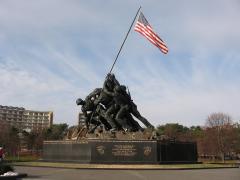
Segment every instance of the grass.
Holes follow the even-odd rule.
[[[12,165],[19,166],[25,166],[44,167],[52,167],[63,168],[82,169],[200,169],[219,168],[232,168],[237,167],[236,165],[232,164],[212,164],[208,163],[198,164],[167,164],[162,165],[164,164],[149,165],[151,164],[140,165],[136,164],[132,165],[132,164],[125,165],[117,164],[119,165],[113,164],[84,164],[70,163],[50,162],[14,162],[16,163],[12,163]]]
[[[6,161],[11,162],[22,162],[37,161],[39,158],[39,156],[35,155],[26,155],[22,156],[7,156],[5,159]]]
[[[224,162],[221,160],[202,160],[202,162],[207,163],[212,163],[225,164],[235,164],[240,163],[240,161],[238,160],[225,160]]]

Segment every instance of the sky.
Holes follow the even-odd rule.
[[[204,125],[208,115],[215,112],[222,112],[230,115],[235,122],[239,122],[240,118],[240,26],[240,0],[234,0],[170,0],[166,1],[160,0],[107,0],[103,1],[95,0],[43,0],[39,1],[25,0],[0,0],[0,105],[23,107],[28,109],[54,112],[54,123],[66,123],[76,126],[78,113],[80,109],[75,102],[78,97],[85,98],[94,88],[102,87],[106,74],[108,73],[131,23],[140,5],[143,13],[155,31],[165,42],[170,50],[166,56],[141,35],[132,29],[115,66],[113,72],[120,83],[128,86],[133,99],[142,115],[155,125],[170,123],[178,123],[186,126],[199,125]]]

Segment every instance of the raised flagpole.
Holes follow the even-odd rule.
[[[113,69],[115,64],[116,64],[116,62],[122,49],[129,34],[134,23],[141,8],[141,6],[140,6],[134,18],[128,31],[122,44],[120,48],[114,61],[112,65],[109,73],[111,73]]]

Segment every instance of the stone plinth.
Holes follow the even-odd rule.
[[[105,163],[120,164],[124,163],[129,164],[146,164],[169,163],[193,163],[197,161],[197,152],[196,143],[184,142],[159,141],[155,140],[121,140],[85,139],[87,140],[71,141],[45,141],[43,151],[43,159],[47,161],[58,161],[86,163]]]

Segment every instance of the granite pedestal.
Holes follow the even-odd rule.
[[[123,164],[123,163],[130,164],[147,164],[170,163],[193,163],[197,161],[197,152],[196,143],[188,142],[175,142],[169,141],[147,140],[113,140],[91,139],[75,141],[45,141],[43,149],[43,160],[48,161],[54,161],[59,162],[63,161],[67,162],[90,163],[100,163]]]

